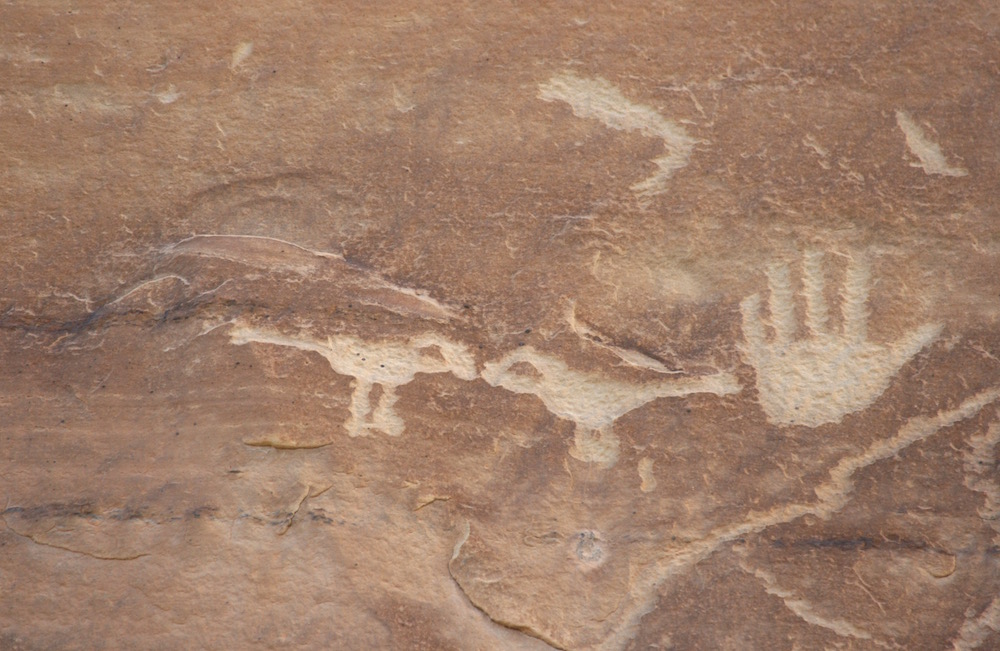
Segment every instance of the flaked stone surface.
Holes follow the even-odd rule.
[[[998,78],[1000,15],[990,2],[773,3],[291,3],[280,1],[226,6],[44,2],[0,6],[0,497],[0,648],[603,649],[1000,649],[1000,262]]]

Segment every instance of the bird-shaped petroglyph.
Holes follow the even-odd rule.
[[[325,358],[336,373],[353,377],[353,391],[349,418],[345,426],[350,437],[366,436],[377,430],[391,436],[400,436],[406,427],[394,408],[397,398],[396,389],[412,381],[417,373],[452,373],[461,379],[471,381],[477,377],[475,362],[465,346],[436,333],[429,333],[403,340],[371,341],[354,336],[342,334],[321,339],[288,336],[274,331],[239,325],[230,330],[230,341],[235,344],[259,343],[286,346],[317,353]],[[381,391],[373,410],[371,404],[371,394],[377,385]]]
[[[569,454],[580,461],[600,463],[609,467],[616,462],[619,452],[619,441],[612,430],[613,423],[621,416],[653,400],[663,397],[678,397],[696,393],[731,394],[739,391],[740,387],[733,375],[724,373],[698,378],[675,379],[635,384],[612,379],[597,373],[573,370],[561,359],[541,353],[529,346],[518,348],[496,361],[487,363],[481,375],[490,384],[518,393],[536,395],[550,412],[575,424],[574,441]]]
[[[795,311],[795,300],[788,265],[775,263],[768,268],[770,326],[774,337],[768,339],[761,313],[761,298],[756,293],[741,302],[742,326],[745,342],[740,348],[744,358],[755,370],[760,403],[769,420],[775,424],[814,426],[840,421],[845,415],[867,408],[887,389],[892,378],[904,364],[940,334],[940,325],[926,324],[910,331],[895,343],[875,343],[867,340],[868,296],[871,281],[869,267],[863,257],[852,260],[847,269],[841,296],[842,327],[837,331],[830,327],[828,310],[824,297],[823,252],[809,251],[804,255],[802,267],[807,337],[797,339],[798,327]]]

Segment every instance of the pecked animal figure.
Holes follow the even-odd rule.
[[[657,398],[683,396],[695,393],[732,394],[742,389],[733,374],[721,373],[705,377],[676,379],[634,384],[624,382],[595,373],[571,369],[563,360],[537,351],[528,345],[512,351],[498,361],[487,363],[481,375],[490,384],[513,392],[536,395],[554,415],[575,422],[574,441],[569,454],[580,461],[600,463],[608,467],[614,465],[619,455],[619,441],[611,427],[619,417]]]
[[[275,331],[240,325],[229,331],[232,344],[260,343],[292,347],[322,355],[336,373],[353,377],[353,391],[349,418],[345,426],[349,437],[366,436],[377,430],[391,436],[401,436],[406,425],[394,409],[398,396],[395,389],[412,381],[417,373],[441,373],[450,372],[462,379],[471,381],[477,377],[474,359],[465,346],[436,333],[428,333],[403,340],[371,341],[351,335],[338,335],[320,339],[284,335]],[[382,390],[373,409],[371,403],[371,394],[376,385]]]

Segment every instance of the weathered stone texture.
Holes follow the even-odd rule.
[[[1000,649],[1000,248],[1000,13],[993,2],[414,2],[82,3],[49,0],[0,8],[0,648],[603,649]]]

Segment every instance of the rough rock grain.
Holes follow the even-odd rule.
[[[81,3],[49,0],[0,8],[0,649],[733,649],[1000,649],[1000,329],[1000,13],[993,2],[436,2]]]

